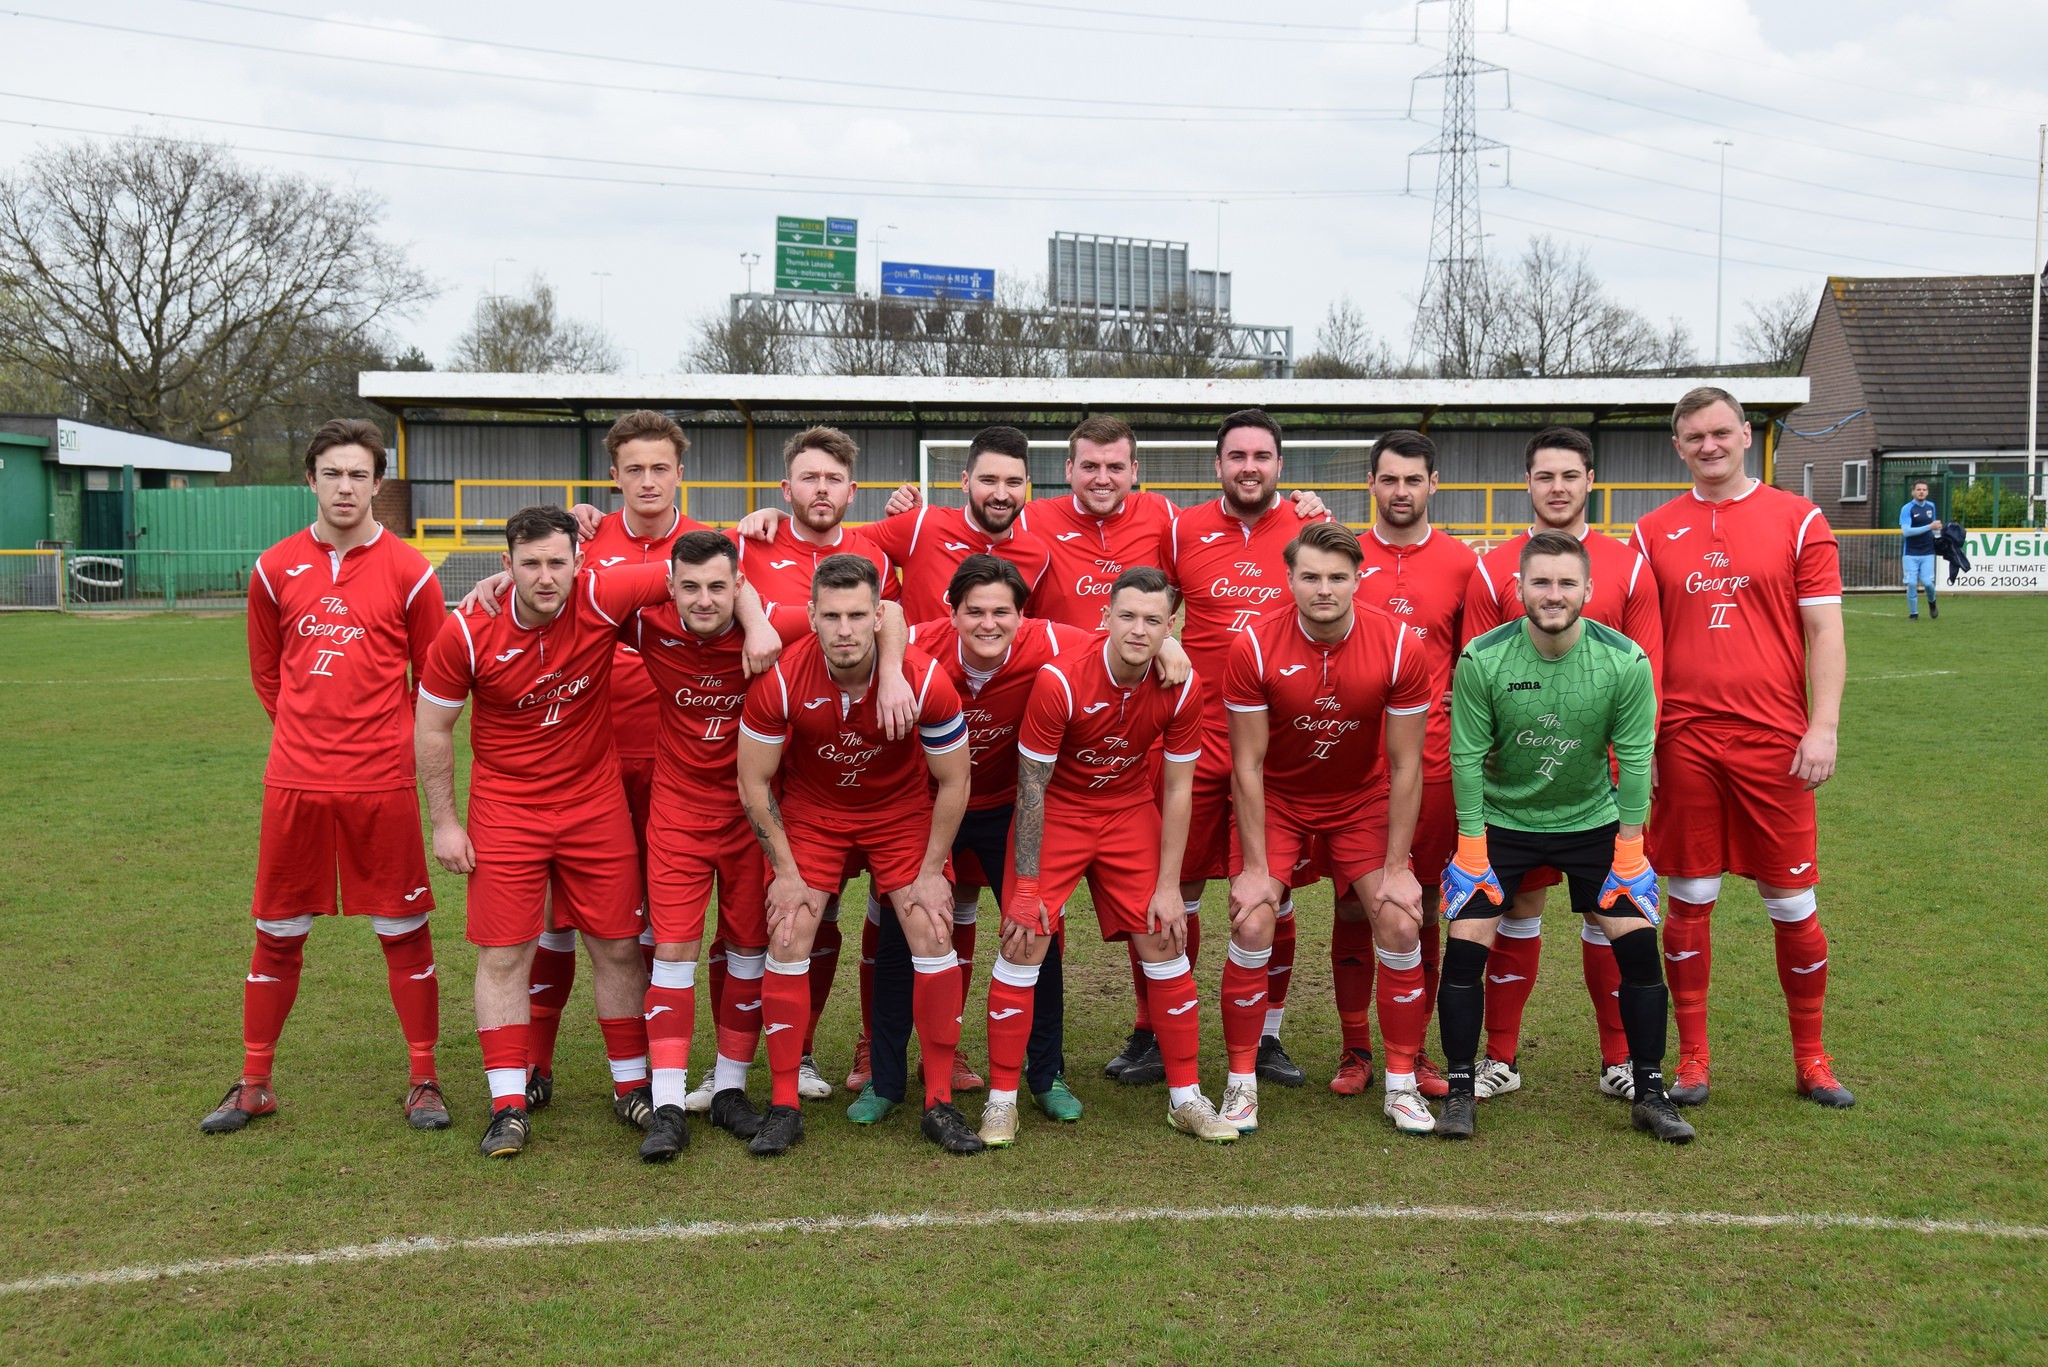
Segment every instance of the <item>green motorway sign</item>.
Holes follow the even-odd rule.
[[[858,237],[857,220],[838,218],[814,219],[779,215],[776,226],[775,287],[779,291],[820,292],[846,294],[856,293],[856,249]]]

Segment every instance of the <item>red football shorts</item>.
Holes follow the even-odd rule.
[[[832,810],[820,812],[786,800],[782,810],[791,852],[807,887],[834,895],[864,864],[872,874],[871,886],[878,898],[914,883],[922,866],[931,828],[930,803],[919,803],[913,808],[860,813]]]
[[[1340,890],[1348,890],[1368,872],[1376,872],[1385,866],[1388,822],[1388,793],[1383,785],[1361,799],[1342,816],[1305,816],[1268,797],[1266,817],[1267,871],[1289,889],[1311,885],[1326,875],[1336,880]],[[1233,840],[1228,867],[1233,876],[1242,870],[1241,851]]]
[[[1424,781],[1416,832],[1411,849],[1411,867],[1425,890],[1440,881],[1443,870],[1455,851],[1457,842],[1457,816],[1452,786],[1447,773],[1441,781]]]
[[[652,756],[628,758],[621,756],[620,762],[623,784],[639,853],[644,863],[648,852],[648,835],[655,764],[655,760]]]
[[[1815,795],[1789,772],[1798,744],[1778,732],[1692,723],[1660,733],[1656,752],[1658,784],[1653,794],[1646,852],[1658,871],[1668,877],[1713,877],[1728,871],[1768,886],[1805,889],[1818,883]]]
[[[1053,930],[1061,930],[1063,905],[1085,877],[1104,940],[1122,939],[1147,930],[1148,909],[1158,881],[1161,829],[1159,808],[1146,801],[1116,812],[1072,811],[1049,799],[1046,806],[1039,876],[1041,900],[1051,912]],[[1005,900],[1013,893],[1015,873],[1014,836]]]
[[[266,787],[260,828],[258,865],[251,913],[259,920],[287,920],[303,915],[336,915],[338,877],[341,911],[352,916],[408,917],[434,909],[416,792],[410,787],[370,793],[343,793]]]
[[[744,947],[766,946],[765,897],[769,875],[767,862],[744,814],[738,812],[722,827],[686,827],[670,819],[665,811],[655,813],[648,830],[647,891],[650,921],[657,943],[680,943],[701,939],[716,879],[719,932],[729,944]]]
[[[471,796],[466,827],[477,859],[467,887],[467,939],[480,946],[522,945],[541,934],[545,893],[552,888],[552,923],[555,929],[576,929],[597,939],[634,939],[640,934],[643,881],[624,791],[615,789],[605,799],[573,805],[515,804]]]

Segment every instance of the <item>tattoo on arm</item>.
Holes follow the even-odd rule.
[[[771,829],[778,831],[784,829],[782,818],[772,791],[766,797],[766,822],[756,815],[750,805],[747,813],[752,827],[771,865],[775,862],[776,854]]]
[[[1049,763],[1019,756],[1018,796],[1015,815],[1015,854],[1017,874],[1023,877],[1038,877],[1042,844],[1044,812],[1043,808],[1045,787],[1052,768]]]

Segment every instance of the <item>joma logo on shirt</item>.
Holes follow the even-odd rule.
[[[1510,681],[1507,686],[1509,692],[1530,691],[1540,691],[1541,685],[1539,681]]]

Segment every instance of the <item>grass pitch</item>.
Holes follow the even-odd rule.
[[[1301,899],[1301,948],[1285,1034],[1312,1085],[1265,1089],[1261,1134],[1221,1150],[1170,1134],[1159,1089],[1120,1089],[1098,1075],[1129,1023],[1124,956],[1078,933],[1071,940],[1068,1058],[1087,1119],[1058,1129],[1029,1111],[1017,1149],[956,1161],[921,1142],[909,1108],[872,1133],[844,1122],[841,1100],[807,1108],[807,1140],[782,1162],[760,1163],[705,1125],[675,1165],[641,1166],[636,1134],[613,1122],[586,971],[564,1025],[555,1101],[518,1162],[487,1165],[473,1150],[486,1102],[470,1018],[459,879],[436,876],[445,1078],[458,1126],[441,1136],[409,1133],[398,1113],[406,1062],[367,924],[316,926],[298,1006],[278,1052],[282,1112],[237,1136],[205,1139],[195,1126],[239,1067],[239,1007],[267,725],[248,687],[239,618],[0,618],[7,800],[0,804],[0,959],[11,971],[0,1049],[0,1279],[440,1237],[884,1214],[1406,1204],[1511,1211],[1721,1211],[2048,1225],[2048,1159],[2034,1074],[2048,1048],[2048,800],[2037,676],[2048,602],[1951,596],[1941,622],[1908,624],[1892,598],[1852,598],[1841,773],[1822,793],[1822,911],[1832,942],[1829,1044],[1860,1106],[1832,1114],[1795,1098],[1767,921],[1750,888],[1731,882],[1717,914],[1714,1095],[1690,1149],[1665,1149],[1628,1130],[1625,1109],[1593,1092],[1596,1054],[1571,917],[1556,909],[1523,1043],[1524,1091],[1481,1107],[1479,1139],[1462,1147],[1394,1135],[1371,1097],[1340,1100],[1323,1089],[1337,1050],[1327,962],[1328,892]],[[1438,1221],[1412,1216],[763,1232],[532,1248],[507,1245],[383,1260],[175,1276],[119,1286],[0,1291],[0,1353],[11,1360],[376,1361],[448,1357],[584,1362],[622,1355],[752,1360],[1188,1361],[1409,1359],[2038,1360],[2048,1356],[2048,1239],[1842,1228]],[[818,1050],[842,1074],[857,1025],[851,943]],[[1212,935],[1199,974],[1207,995],[1206,1082],[1221,1085],[1213,1000],[1222,944]],[[977,966],[977,1005],[993,950],[990,913]],[[965,1048],[983,1059],[978,1009],[969,1009]]]

